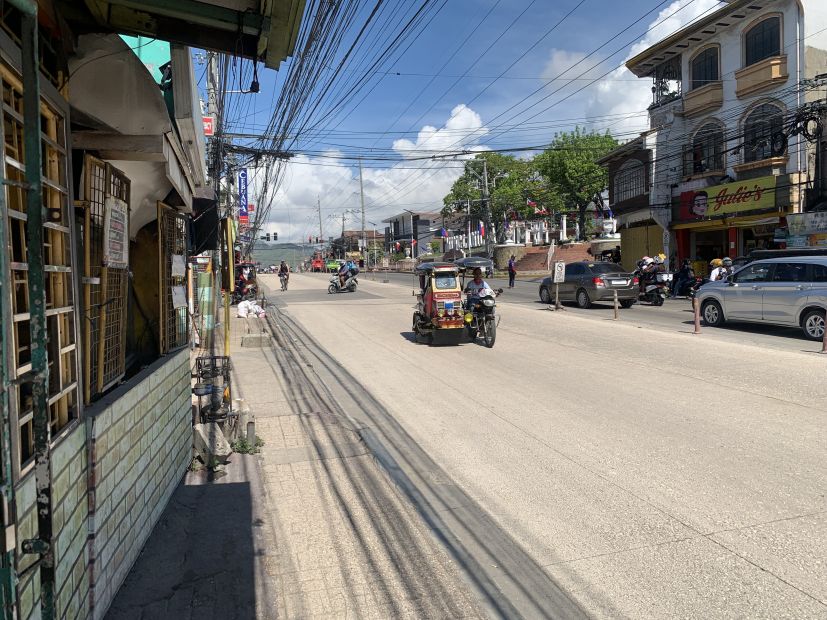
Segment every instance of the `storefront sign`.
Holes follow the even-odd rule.
[[[682,192],[680,196],[680,220],[685,221],[699,220],[718,216],[755,210],[770,209],[776,206],[776,175],[739,182],[719,185],[697,190]]]
[[[813,213],[805,213],[791,214],[787,216],[788,235],[792,236],[797,236],[823,233],[827,233],[827,212],[815,212]]]
[[[103,252],[103,265],[108,267],[124,269],[128,267],[128,249],[129,245],[128,234],[128,207],[125,201],[108,195],[105,200],[105,210],[103,234],[104,245]]]
[[[238,182],[239,200],[239,222],[247,222],[249,217],[248,208],[248,191],[247,170],[242,168],[239,172]]]

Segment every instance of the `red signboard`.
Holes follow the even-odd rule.
[[[247,216],[239,216],[239,221],[241,224],[245,224],[249,223],[249,217]]]
[[[248,213],[252,213],[255,212],[255,205],[251,203],[248,203]]]
[[[211,116],[202,116],[204,135],[208,137],[214,136],[214,123],[215,119]]]

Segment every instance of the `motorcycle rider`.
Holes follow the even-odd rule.
[[[289,266],[286,261],[282,260],[279,267],[278,272],[279,277],[285,277],[285,285],[289,280],[290,270]]]
[[[689,259],[684,259],[681,267],[676,276],[672,292],[672,296],[676,297],[680,295],[682,289],[686,283],[692,283],[695,279],[695,275]]]
[[[725,257],[722,261],[721,269],[718,275],[718,280],[726,280],[728,276],[732,275],[733,271],[733,262],[731,258]]]
[[[340,288],[344,288],[346,280],[351,277],[356,275],[358,273],[358,269],[355,264],[351,259],[342,264],[338,272]]]
[[[464,291],[467,296],[467,303],[466,307],[468,311],[473,310],[474,306],[482,296],[493,296],[494,292],[483,278],[482,270],[478,267],[473,270],[473,279],[467,283]]]
[[[710,261],[711,272],[710,270],[709,279],[713,282],[719,280],[723,267],[723,260],[717,258]]]

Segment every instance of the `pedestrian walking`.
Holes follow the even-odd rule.
[[[508,288],[514,288],[516,273],[516,263],[515,256],[512,254],[508,262],[508,269],[509,283]]]

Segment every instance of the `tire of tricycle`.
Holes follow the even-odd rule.
[[[490,320],[486,320],[483,325],[482,333],[484,342],[487,348],[493,348],[496,338],[496,322],[493,318]]]

